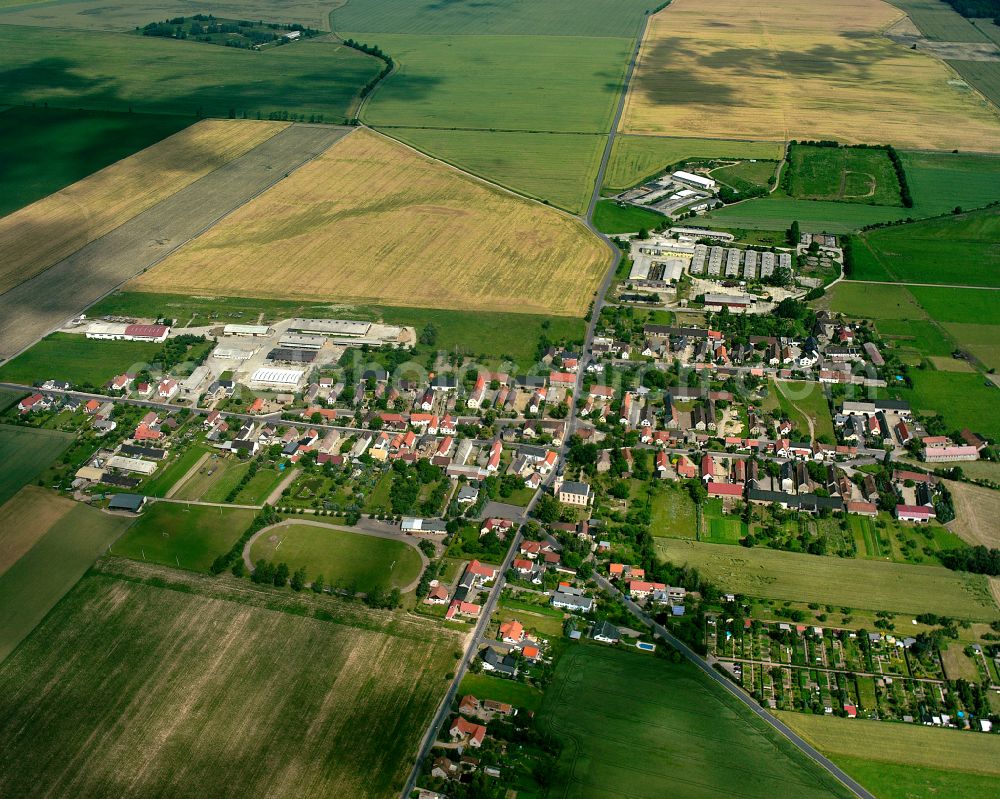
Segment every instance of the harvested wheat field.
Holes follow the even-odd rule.
[[[609,263],[609,250],[575,218],[498,189],[370,130],[360,129],[341,139],[320,156],[127,285],[127,289],[158,292],[368,302],[410,307],[476,309],[582,316]]]
[[[971,545],[992,548],[1000,548],[1000,526],[996,523],[1000,515],[1000,491],[957,481],[944,481],[951,493],[956,513],[956,519],[948,524],[949,529]]]
[[[260,588],[229,578],[195,578],[165,569],[110,560],[85,576],[0,668],[0,796],[21,798],[67,796],[89,799],[100,797],[351,797],[376,799],[398,797],[421,735],[443,693],[461,639],[436,627],[326,597]]]
[[[0,507],[0,576],[15,563],[58,521],[77,505],[73,501],[57,494],[34,486],[26,486],[7,502]]]
[[[0,220],[0,294],[39,273],[219,167],[241,156],[286,127],[289,123],[264,121],[204,120]]]
[[[892,42],[880,33],[903,13],[882,0],[847,0],[829,5],[805,0],[676,0],[651,19],[629,90],[621,130],[631,134],[774,140],[797,139],[834,139],[846,143],[888,143],[915,149],[951,149],[1000,151],[1000,114],[939,60]]]

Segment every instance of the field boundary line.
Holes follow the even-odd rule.
[[[220,222],[262,195],[279,183],[321,155],[324,150],[307,158],[285,171],[278,170],[278,175],[264,187],[258,190],[234,207],[226,211],[200,228],[191,236],[172,249],[160,254],[143,270],[122,280],[105,292],[76,311],[77,316],[121,289],[125,284],[154,268],[168,257],[198,238]],[[302,123],[290,123],[287,127],[262,142],[238,158],[221,165],[187,186],[183,190],[192,187],[214,174],[220,169],[231,165],[256,152],[259,148],[292,129],[297,125],[303,127],[329,127],[333,129],[342,129],[347,126],[339,126]],[[41,335],[0,361],[0,363],[8,363],[29,349],[45,337],[60,330],[62,322],[57,326],[50,328]],[[123,223],[99,238],[87,243],[66,258],[72,258],[85,247],[95,243],[138,218],[141,214]],[[67,260],[64,258],[52,266],[9,290],[13,291],[30,282],[38,279]],[[162,203],[174,198],[180,192],[176,192],[142,213],[151,212]],[[347,127],[347,131],[333,143],[347,137],[355,129]]]

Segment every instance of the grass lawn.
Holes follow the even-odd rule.
[[[0,662],[4,661],[17,645],[49,612],[91,566],[95,560],[122,532],[129,522],[127,518],[105,514],[78,503],[57,520],[15,563],[0,576],[0,604],[5,610],[0,616]],[[0,775],[0,793],[4,793],[3,779]],[[0,773],[4,770],[0,759]]]
[[[156,502],[148,505],[140,516],[112,548],[111,553],[115,555],[195,571],[207,571],[216,557],[228,551],[246,530],[253,519],[255,513],[250,510]]]
[[[4,191],[0,199],[0,217],[57,191],[190,125],[192,121],[190,117],[81,111],[49,108],[14,107],[0,113],[0,150],[8,156],[3,182]]]
[[[747,528],[738,515],[724,514],[722,508],[722,501],[718,499],[705,500],[702,507],[704,524],[701,540],[713,543],[726,544],[737,544],[741,538],[747,535]]]
[[[873,286],[847,282],[840,282],[829,293],[831,310],[848,316],[875,319],[925,319],[927,314],[917,303],[909,289],[901,286]]]
[[[313,795],[382,799],[399,793],[425,728],[445,689],[458,638],[423,622],[370,611],[332,599],[250,586],[246,581],[203,577],[124,562],[124,578],[101,572],[89,574],[0,669],[0,733],[5,743],[0,768],[0,795],[28,798],[67,794],[84,799],[121,795],[144,796],[218,796]]]
[[[460,697],[470,694],[481,700],[490,699],[500,702],[505,702],[525,711],[537,712],[542,704],[543,694],[539,689],[524,683],[492,676],[487,674],[479,674],[467,673],[463,678],[458,693]]]
[[[563,634],[563,620],[562,615],[556,616],[531,609],[512,607],[507,602],[502,602],[496,620],[501,623],[512,620],[520,622],[528,632],[534,632],[543,637],[550,638],[560,638]],[[544,606],[540,610],[545,611]]]
[[[383,129],[385,133],[449,163],[520,193],[577,214],[585,212],[590,199],[606,140],[605,134],[582,135],[541,132],[464,130],[442,130],[431,128],[392,128]]]
[[[332,41],[304,41],[287,46],[254,51],[124,33],[60,30],[58,37],[43,28],[4,25],[0,30],[0,94],[9,104],[44,104],[105,111],[180,114],[194,120],[196,116],[227,117],[232,112],[253,116],[275,112],[320,117],[327,122],[343,123],[360,90],[383,67],[380,60]]]
[[[244,461],[234,456],[224,456],[214,451],[194,474],[173,494],[173,498],[217,502],[225,501],[229,493],[238,485],[240,480],[250,467],[250,461]]]
[[[994,440],[1000,437],[1000,390],[978,373],[971,374],[925,370],[911,370],[913,390],[899,390],[900,397],[910,402],[913,409],[921,413],[940,414],[944,419],[949,429],[974,428],[988,438]]]
[[[696,506],[687,490],[679,486],[665,483],[659,485],[652,493],[652,522],[650,530],[652,535],[694,539],[697,533]]]
[[[1000,208],[990,208],[978,211],[926,220],[903,225],[873,230],[860,234],[858,243],[867,249],[866,254],[860,246],[852,279],[1000,287],[1000,249],[996,245],[1000,232]]]
[[[572,646],[560,660],[538,717],[543,727],[566,743],[551,772],[550,795],[580,799],[614,796],[736,796],[757,799],[779,796],[814,797],[847,797],[849,793],[734,698],[691,665],[598,645]]]
[[[595,226],[602,232],[609,234],[632,233],[637,232],[643,229],[650,230],[663,224],[668,220],[663,215],[649,210],[629,205],[624,206],[612,200],[602,200],[596,204],[593,221]]]
[[[616,191],[627,189],[660,172],[687,159],[738,158],[770,160],[782,158],[783,146],[780,142],[744,141],[717,139],[677,138],[653,136],[619,135],[615,140],[603,188]]]
[[[913,320],[883,319],[876,322],[876,329],[883,338],[892,342],[896,350],[912,350],[923,356],[950,356],[954,346],[938,325],[928,321]],[[881,295],[880,286],[872,292]],[[865,287],[872,291],[874,287]]]
[[[812,382],[780,381],[772,380],[770,389],[775,395],[781,409],[802,433],[807,435],[809,431],[807,419],[812,421],[815,437],[826,435],[831,443],[835,441],[833,424],[827,399],[820,384]]]
[[[28,428],[8,425],[0,425],[0,506],[16,494],[21,487],[36,479],[40,475],[68,448],[73,438],[71,434],[50,430]]]
[[[239,492],[235,499],[235,504],[263,504],[288,473],[269,468],[265,468],[258,471]]]
[[[758,548],[736,550],[729,546],[660,538],[656,542],[657,553],[664,559],[679,565],[686,563],[697,568],[724,590],[772,599],[802,601],[907,613],[931,612],[974,620],[997,618],[997,608],[983,576],[953,572],[941,567],[809,555]]]
[[[173,454],[169,456],[166,465],[162,464],[152,478],[141,487],[142,494],[153,497],[165,497],[170,489],[194,467],[201,457],[214,451],[207,444],[197,443],[190,446],[178,455]]]
[[[77,334],[53,333],[19,356],[0,368],[0,380],[28,384],[49,379],[65,380],[77,386],[100,387],[116,375],[125,372],[137,372],[145,368],[163,345],[148,342],[92,340]]]
[[[994,325],[990,324],[958,323],[945,323],[944,327],[961,349],[970,352],[984,364],[987,368],[1000,369],[1000,340],[997,335],[999,329]]]
[[[901,206],[899,182],[887,152],[880,149],[863,149],[793,145],[790,152],[788,193],[793,197],[814,200],[829,200],[887,206]]]
[[[405,587],[419,577],[421,562],[417,549],[399,541],[340,530],[325,525],[293,524],[276,528],[259,536],[251,548],[251,559],[254,563],[261,558],[274,562],[286,562],[292,571],[304,566],[309,579],[322,575],[326,583],[358,592],[367,592],[379,587]]]

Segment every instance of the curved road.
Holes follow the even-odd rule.
[[[717,671],[702,657],[650,617],[636,604],[626,597],[606,579],[595,573],[594,578],[600,587],[612,595],[622,600],[631,613],[650,627],[658,637],[673,647],[711,679],[740,701],[767,724],[780,733],[815,763],[829,772],[846,787],[862,799],[875,799],[877,798],[786,725],[755,702],[752,698]]]
[[[401,542],[415,549],[421,561],[421,568],[416,578],[409,584],[405,586],[400,586],[400,592],[406,593],[416,588],[422,574],[428,564],[428,559],[421,549],[407,535],[329,524],[307,519],[290,518],[264,528],[255,533],[245,544],[243,550],[243,561],[249,573],[253,572],[254,568],[250,555],[250,550],[253,544],[261,535],[282,527],[297,525],[304,525],[336,530],[358,535],[363,535]]]

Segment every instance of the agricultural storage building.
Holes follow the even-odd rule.
[[[370,322],[362,321],[295,318],[291,320],[288,330],[305,334],[325,336],[344,336],[361,337],[367,335],[371,326]]]
[[[716,181],[706,177],[684,171],[676,171],[670,176],[676,181],[692,185],[698,188],[708,190],[713,190],[716,186]]]
[[[107,465],[112,468],[123,471],[132,472],[148,475],[153,473],[158,465],[154,462],[142,460],[138,458],[124,457],[119,455],[115,455],[108,459]]]
[[[247,360],[253,356],[255,350],[248,350],[226,347],[217,347],[212,353],[213,356],[220,359],[233,360]]]
[[[112,497],[108,507],[109,510],[122,510],[137,513],[141,511],[147,500],[146,496],[135,494],[121,493]]]
[[[304,371],[293,369],[284,369],[263,367],[255,371],[251,377],[251,384],[262,387],[270,387],[288,389],[295,389],[303,379]]]
[[[279,347],[271,350],[267,355],[267,359],[271,361],[291,363],[312,363],[315,359],[317,355],[317,350],[297,349],[285,347]]]
[[[321,335],[312,335],[294,334],[290,333],[281,337],[279,341],[279,347],[307,350],[318,350],[323,347],[327,339]]]
[[[169,326],[152,324],[134,324],[93,322],[87,328],[86,337],[91,339],[137,341],[144,341],[160,343],[166,340],[170,330]]]
[[[223,330],[224,335],[228,336],[255,337],[267,336],[272,332],[271,328],[265,325],[256,325],[226,324]]]

